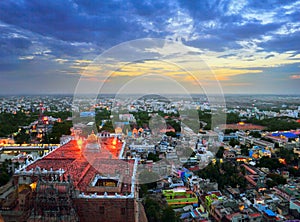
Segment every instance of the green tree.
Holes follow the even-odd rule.
[[[144,204],[144,206],[148,221],[151,222],[177,222],[180,220],[179,219],[176,215],[174,210],[171,207],[167,206],[162,206],[158,201],[148,197],[146,197]]]
[[[255,138],[261,138],[261,136],[260,132],[256,131],[252,131],[248,134],[251,136]]]
[[[22,128],[14,138],[16,143],[20,144],[25,143],[30,143],[30,137],[29,133],[26,133],[26,130]]]
[[[240,149],[241,147],[241,155],[245,156],[249,156],[249,147],[246,145],[241,145]]]
[[[266,130],[270,131],[274,131],[287,130],[300,128],[300,123],[296,122],[294,119],[278,117],[274,117],[276,118],[268,118],[261,120],[259,120],[255,118],[251,118],[247,120],[247,122],[264,126],[266,126],[267,129]]]
[[[174,222],[179,221],[179,219],[176,215],[174,210],[169,206],[167,206],[164,210],[163,208],[161,220],[163,222]]]
[[[220,146],[218,152],[216,153],[216,157],[219,158],[223,158],[224,148],[223,146]]]
[[[160,160],[160,159],[158,154],[155,154],[151,152],[148,154],[147,160],[153,160],[151,161],[156,162]]]
[[[94,112],[96,112],[95,119],[95,121],[97,126],[101,125],[103,119],[104,120],[110,120],[111,113],[112,112],[106,109],[98,109]]]
[[[2,171],[1,169],[0,174],[0,186],[2,186],[6,184],[10,179],[10,178],[9,174],[5,171]]]
[[[259,167],[265,167],[271,169],[277,169],[283,167],[284,165],[280,163],[278,159],[272,158],[270,158],[265,156],[261,158],[260,157],[259,163],[256,165]]]
[[[230,163],[232,162],[225,162],[218,164],[214,164],[210,163],[207,167],[201,170],[196,173],[199,177],[207,179],[211,179],[210,180],[218,183],[219,189],[221,189],[225,187],[226,186],[230,186],[234,187],[238,186],[243,189],[245,189],[247,184],[244,177],[240,173],[240,171],[239,166],[235,166],[237,165]]]
[[[72,125],[72,121],[64,121],[60,123],[58,122],[54,123],[52,130],[53,131],[46,136],[50,143],[59,143],[62,135],[70,135],[71,133],[70,128],[71,130]]]
[[[58,112],[44,112],[44,115],[47,116],[51,116],[55,118],[60,118],[61,120],[65,120],[69,117],[72,117],[72,112],[70,111],[60,111]]]
[[[177,137],[177,136],[176,132],[166,132],[166,135],[169,136],[173,137]]]
[[[10,179],[12,175],[13,171],[12,173],[9,168],[12,163],[13,162],[9,159],[5,159],[3,163],[0,166],[0,186],[2,186],[6,184]]]
[[[289,167],[288,170],[291,176],[298,177],[300,177],[300,170],[298,169],[293,168],[295,167]]]
[[[283,158],[284,158],[286,162],[288,165],[293,163],[294,161],[298,159],[296,154],[292,151],[294,150],[289,150],[285,148],[280,148],[279,152],[277,154],[278,157]]]
[[[150,118],[149,113],[146,111],[137,111],[139,112],[134,112],[132,113],[134,116],[136,120],[136,123],[138,128],[140,127],[144,127],[149,126],[149,122]]]
[[[272,173],[270,174],[268,174],[267,177],[268,178],[266,183],[269,188],[276,186],[280,184],[286,184],[287,180],[285,178],[278,174]]]
[[[159,222],[161,218],[161,214],[160,210],[161,208],[157,201],[154,200],[149,198],[146,198],[144,206],[148,221],[151,222]]]
[[[240,118],[238,113],[227,113],[226,118],[226,122],[227,124],[231,124],[240,122],[241,119]]]
[[[107,132],[114,133],[115,131],[115,130],[113,126],[112,121],[106,121],[104,125],[101,129],[101,131],[106,131]]]
[[[240,144],[239,141],[233,138],[231,140],[230,138],[229,145],[233,147]]]
[[[208,130],[212,128],[211,127],[212,115],[210,111],[202,111],[200,110],[198,111],[200,124],[201,122],[205,122],[207,125],[204,126],[204,130]],[[202,129],[203,125],[203,124],[201,124],[200,126]]]
[[[12,134],[13,133],[17,132],[20,126],[24,126],[28,125],[36,119],[36,117],[32,115],[26,115],[25,113],[21,112],[16,112],[15,114],[9,113],[0,113],[0,137],[5,137]]]
[[[239,130],[237,129],[225,129],[224,132],[224,134],[236,133],[235,132]]]
[[[169,118],[166,120],[166,124],[174,128],[176,132],[181,132],[181,126],[180,122],[177,121]]]

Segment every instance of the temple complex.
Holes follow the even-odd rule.
[[[92,132],[87,138],[73,139],[43,157],[20,169],[16,170],[14,177],[14,184],[17,190],[16,195],[17,200],[15,205],[9,210],[16,213],[7,216],[3,215],[4,219],[20,221],[108,221],[125,221],[123,222],[137,221],[137,204],[135,198],[137,194],[137,190],[135,183],[137,160],[126,161],[121,158],[124,147],[123,142],[116,137],[110,137],[100,138]],[[18,214],[18,218],[13,217]]]

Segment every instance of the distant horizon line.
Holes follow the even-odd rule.
[[[0,93],[0,97],[11,96],[74,96],[75,94],[69,93],[40,93],[42,94],[34,93],[14,93],[4,94]],[[227,96],[241,95],[244,96],[262,95],[265,96],[300,96],[300,93],[297,94],[293,93],[225,93],[222,95]],[[186,96],[186,94],[167,93],[159,94],[154,93],[150,94],[146,94],[142,96],[158,95],[156,96],[163,95],[167,95],[182,96]],[[138,93],[126,93],[122,94],[110,93],[100,93],[102,94],[98,94],[98,96],[105,95],[111,95],[109,96],[116,95],[141,95]],[[188,95],[197,96],[216,95],[220,95],[218,94],[213,94],[195,93],[191,93]],[[81,94],[77,94],[75,95],[78,96],[82,96],[97,95],[94,93],[82,93]]]

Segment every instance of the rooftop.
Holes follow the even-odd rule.
[[[96,152],[85,149],[87,142],[79,143],[73,139],[68,143],[58,148],[41,159],[26,167],[23,172],[27,172],[29,171],[33,173],[38,171],[45,174],[50,173],[55,171],[60,172],[63,181],[67,179],[65,178],[69,175],[74,184],[75,188],[81,192],[88,193],[92,192],[92,182],[96,177],[100,175],[108,178],[113,177],[118,177],[122,183],[119,194],[130,193],[130,185],[132,177],[133,173],[133,162],[128,162],[118,159],[118,155],[122,147],[122,142],[118,141],[115,141],[115,138],[103,138],[99,144],[99,148]],[[111,193],[115,195],[115,192]],[[97,193],[102,194],[104,193]]]

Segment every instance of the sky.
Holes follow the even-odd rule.
[[[188,1],[184,0],[164,1],[119,0],[114,1],[58,0],[5,0],[0,2],[0,94],[36,94],[87,93],[99,91],[104,92],[150,93],[161,91],[167,93],[202,93],[207,91],[214,92],[248,94],[299,94],[300,76],[300,1],[283,0],[210,0]]]

